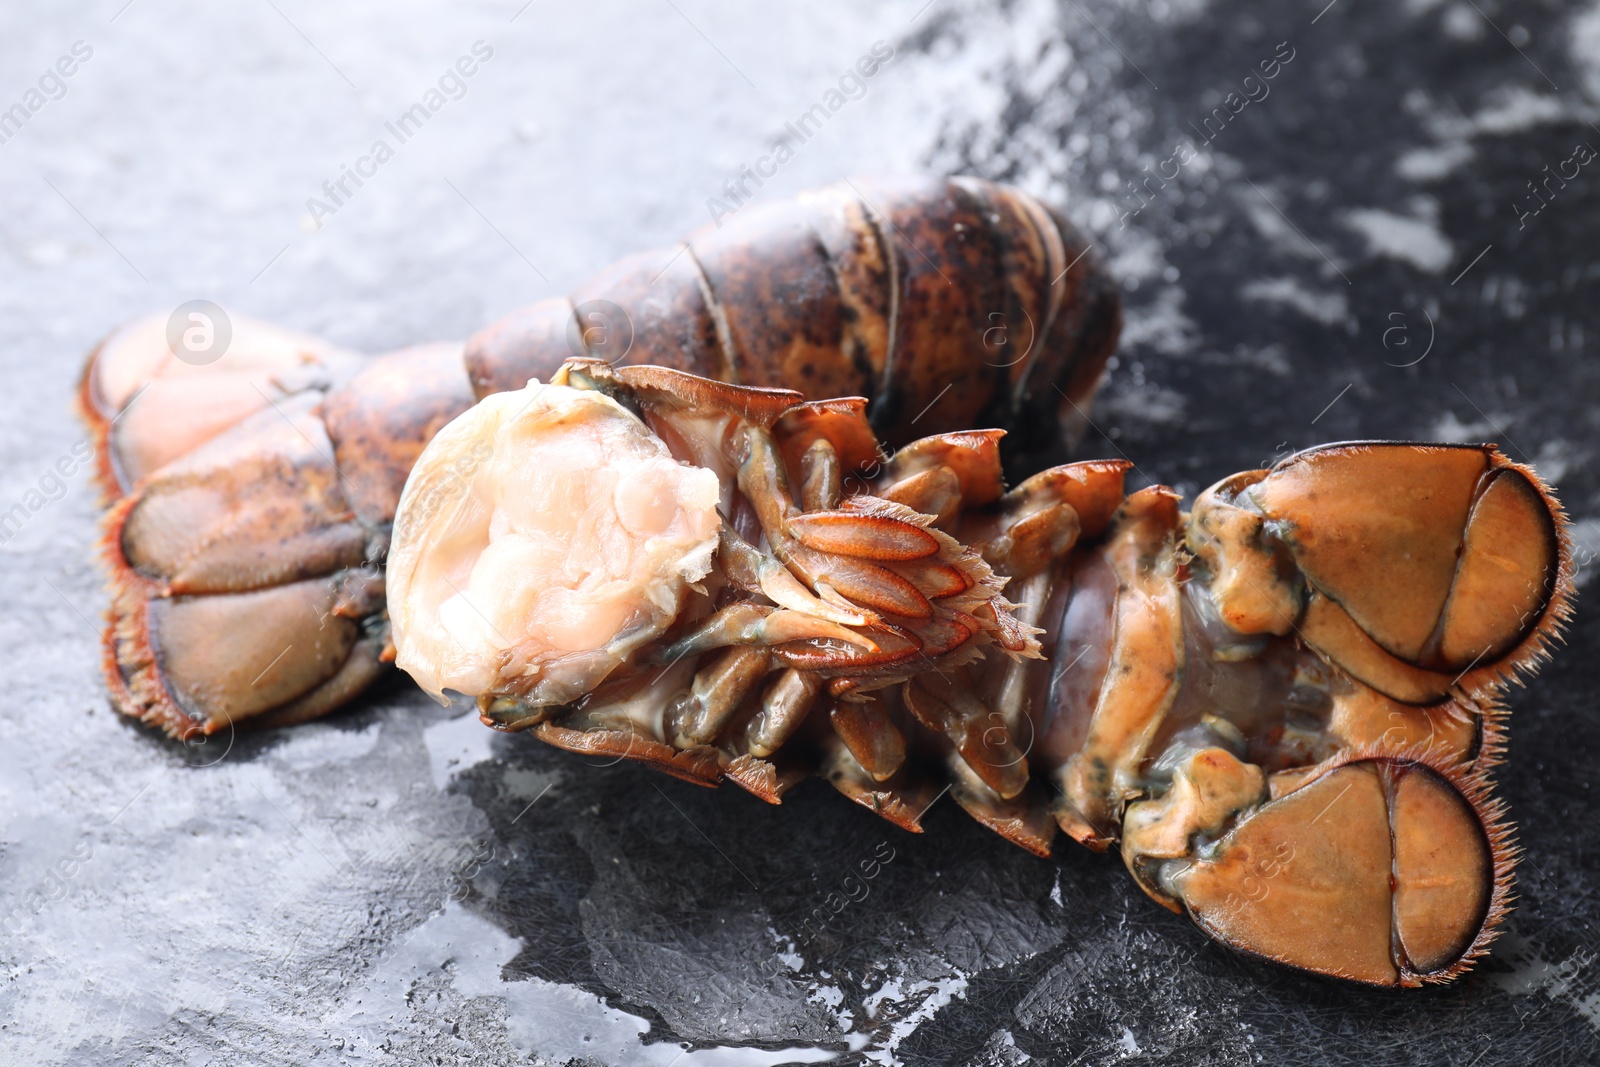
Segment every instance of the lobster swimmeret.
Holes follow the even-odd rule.
[[[697,239],[684,254],[624,265],[578,295],[619,303],[635,326],[633,366],[565,356],[573,308],[561,302],[514,316],[467,343],[472,400],[445,347],[389,355],[329,388],[350,357],[252,328],[278,394],[254,381],[247,360],[181,377],[150,326],[111,338],[86,374],[85,401],[112,432],[110,475],[143,478],[113,512],[107,546],[114,573],[108,672],[117,706],[178,734],[309,719],[351,698],[390,654],[429,691],[475,695],[485,723],[577,751],[633,758],[704,785],[728,779],[773,802],[811,773],[910,831],[945,788],[979,821],[1041,855],[1059,828],[1096,850],[1115,843],[1144,891],[1233,947],[1297,967],[1390,987],[1451,979],[1483,952],[1506,905],[1513,851],[1485,774],[1500,752],[1499,689],[1542,656],[1569,609],[1571,570],[1560,509],[1537,476],[1486,447],[1366,443],[1326,446],[1217,483],[1185,514],[1170,489],[1123,492],[1123,461],[1055,466],[1005,490],[998,430],[959,430],[965,419],[1080,415],[1116,335],[1116,297],[1083,239],[1020,193],[980,182],[869,186],[871,199],[829,193]],[[147,382],[152,411],[183,414],[185,392],[235,399],[242,418],[187,419],[183,454],[131,398]],[[983,344],[989,306],[1045,338],[1013,360]],[[299,351],[322,382],[290,381]],[[812,398],[755,384],[804,383]]]

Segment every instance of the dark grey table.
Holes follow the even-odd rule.
[[[880,39],[895,56],[758,195],[771,198],[857,171],[920,168],[1013,180],[1054,199],[1101,240],[1126,286],[1130,325],[1084,450],[1134,458],[1140,475],[1193,493],[1218,477],[1318,441],[1364,437],[1492,440],[1560,485],[1588,579],[1600,541],[1596,165],[1533,201],[1528,187],[1600,139],[1600,15],[1594,7],[1494,0],[1049,2],[736,5],[708,0],[324,5],[287,0],[185,10],[164,0],[105,1],[0,10],[0,110],[18,102],[81,41],[70,78],[44,80],[37,109],[0,130],[1,505],[44,499],[0,549],[9,697],[0,708],[0,1051],[5,1063],[1049,1064],[1164,1063],[1600,1063],[1600,803],[1595,796],[1600,617],[1582,600],[1565,649],[1514,704],[1501,790],[1521,828],[1520,903],[1491,959],[1453,988],[1387,996],[1237,959],[1140,896],[1116,861],[1064,845],[1050,862],[1017,851],[942,803],[919,838],[898,833],[814,782],[774,809],[736,791],[707,792],[628,766],[598,767],[429,704],[398,678],[355,709],[310,727],[181,749],[109,712],[97,676],[99,591],[92,487],[40,481],[80,437],[68,409],[80,354],[120,318],[202,297],[369,350],[466,333],[525,301],[562,291],[611,259],[708,221],[706,202]],[[493,56],[357,193],[313,221],[308,203],[479,40]],[[861,860],[893,853],[867,892],[812,938],[798,924]]]

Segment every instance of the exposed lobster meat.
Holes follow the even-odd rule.
[[[114,612],[107,667],[118,706],[179,734],[311,718],[350,698],[391,651],[426,690],[475,695],[484,722],[581,752],[632,758],[706,786],[727,779],[772,802],[812,773],[908,831],[946,790],[979,821],[1036,854],[1048,854],[1058,827],[1092,849],[1116,845],[1143,890],[1232,947],[1292,966],[1387,987],[1450,980],[1484,952],[1507,905],[1514,850],[1487,775],[1501,749],[1500,689],[1539,661],[1571,608],[1572,569],[1560,507],[1538,476],[1487,447],[1370,443],[1325,446],[1217,483],[1186,514],[1163,486],[1124,495],[1123,461],[1056,466],[1005,489],[999,432],[927,424],[951,390],[922,389],[924,407],[722,382],[684,372],[677,317],[635,295],[650,365],[559,358],[558,313],[526,312],[468,342],[476,407],[443,348],[399,352],[331,388],[301,385],[280,368],[270,390],[233,369],[260,399],[254,413],[151,471],[111,515]],[[155,347],[132,334],[106,342],[86,376],[86,401],[117,422],[114,474],[161,459],[162,437],[132,421],[134,389],[162,377],[137,363]],[[1086,402],[1115,332],[1115,300],[1096,267],[1072,289],[1091,312],[1055,309],[1047,333],[1076,314],[1051,381],[1069,380],[1068,414]],[[1043,411],[1040,382],[1013,366],[958,402],[980,413]],[[729,314],[698,244],[691,247],[716,349],[726,357],[758,322],[808,319]],[[822,318],[834,339],[807,350],[814,374],[828,347],[914,329],[893,311],[863,335],[861,313]],[[1020,203],[1021,194],[972,182],[929,193],[921,212],[931,218],[966,196]],[[331,381],[352,357],[309,349],[311,370]],[[938,237],[968,249],[967,229],[916,231],[919,255]],[[877,211],[824,197],[840,218],[875,220]],[[982,361],[982,319],[965,323],[969,360]],[[218,375],[218,394],[252,407],[246,391]],[[873,383],[896,380],[867,348]],[[874,223],[909,244],[906,219]],[[911,270],[878,270],[905,290]],[[855,268],[834,268],[838,294]]]

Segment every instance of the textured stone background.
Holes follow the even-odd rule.
[[[1107,246],[1130,303],[1127,341],[1095,410],[1089,454],[1129,454],[1143,476],[1194,492],[1219,476],[1318,441],[1362,437],[1494,440],[1556,481],[1575,520],[1585,579],[1600,545],[1600,326],[1594,166],[1520,223],[1517,198],[1583,141],[1600,149],[1600,6],[1504,0],[1180,0],[737,4],[729,0],[317,4],[301,0],[181,7],[166,0],[105,0],[0,9],[0,107],[8,107],[79,40],[94,54],[0,151],[0,510],[18,502],[80,437],[68,405],[81,354],[122,317],[200,297],[371,350],[467,332],[524,302],[564,290],[619,254],[672,240],[708,219],[705,202],[879,39],[896,57],[759,195],[767,199],[859,171],[923,168],[1009,179],[1058,201]],[[1499,776],[1525,845],[1518,908],[1492,958],[1456,987],[1392,997],[1298,976],[1238,959],[1141,897],[1115,861],[1066,846],[1048,863],[1001,843],[946,802],[911,839],[813,783],[776,810],[736,791],[705,792],[628,766],[599,768],[429,704],[397,679],[358,708],[311,727],[184,750],[116,719],[98,684],[94,493],[81,475],[0,547],[0,635],[10,678],[0,722],[0,1053],[8,1064],[554,1063],[637,1064],[1575,1063],[1600,1061],[1600,800],[1595,795],[1600,616],[1581,603],[1566,650],[1515,702],[1509,759]],[[318,230],[305,202],[480,39],[495,51],[467,89]],[[1294,55],[1275,80],[1146,206],[1124,184],[1156,166],[1282,41]],[[880,876],[816,938],[800,939],[800,922],[860,860],[893,849]]]

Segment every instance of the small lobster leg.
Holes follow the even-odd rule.
[[[1066,557],[1080,539],[1094,539],[1103,535],[1124,500],[1124,477],[1131,464],[1124,461],[1090,461],[1055,467],[1034,475],[1006,493],[990,516],[975,516],[961,530],[962,537],[979,543],[984,556],[998,572],[1018,579],[1046,571]]]
[[[1028,714],[1033,661],[1014,657],[995,657],[982,684],[982,691],[991,695],[989,700],[1009,738],[1014,739],[1025,733],[1028,739],[1022,750],[1025,756],[1036,735],[1034,724]],[[1039,629],[1037,625],[1050,591],[1050,574],[1045,571],[1026,577],[1016,593],[1015,618],[1019,628]]]
[[[892,777],[903,765],[907,751],[907,740],[878,699],[870,694],[864,694],[855,699],[839,699],[832,702],[829,715],[830,725],[864,770],[877,782],[883,782]]]
[[[1042,857],[1052,855],[1051,845],[1057,829],[1045,791],[1033,782],[1017,797],[1006,799],[988,785],[957,752],[950,752],[945,761],[945,769],[952,782],[951,795],[973,819],[1012,843]]]
[[[772,551],[823,598],[848,610],[864,610],[893,618],[892,624],[910,637],[910,647],[896,652],[897,657],[920,651],[929,667],[937,666],[938,658],[951,653],[977,654],[972,639],[995,634],[1011,650],[1027,655],[1034,648],[1026,634],[1010,634],[992,608],[1002,582],[976,554],[931,525],[931,517],[873,496],[849,497],[834,511],[801,512],[789,496],[784,463],[771,436],[752,426],[745,432],[738,479],[742,492],[753,505]],[[883,664],[883,649],[866,657],[844,647],[829,666],[838,671]],[[823,666],[815,646],[808,656],[818,666]]]
[[[793,754],[778,752],[802,726],[823,688],[823,679],[812,673],[786,668],[774,675],[762,694],[760,701],[741,725],[736,719],[724,732],[719,746],[724,755],[724,772],[727,778],[764,800],[777,805],[790,788],[811,776],[814,768],[805,760]]]
[[[1017,579],[1047,571],[1064,562],[1078,541],[1100,539],[1123,503],[1125,473],[1133,466],[1125,460],[1095,460],[1053,467],[1032,476],[994,501],[992,508],[969,513],[956,533],[963,540],[977,545],[996,572]]]
[[[950,672],[930,672],[918,675],[903,685],[902,698],[921,725],[947,738],[957,753],[977,777],[1003,799],[1010,800],[1020,795],[1028,784],[1029,771],[1026,755],[1017,744],[1001,715],[990,708],[976,696],[965,671],[958,669]]]
[[[712,743],[747,695],[756,687],[769,669],[770,655],[764,648],[737,647],[728,650],[711,665],[698,671],[688,692],[682,695],[667,709],[665,730],[676,746],[685,749]]]
[[[748,592],[765,596],[781,606],[843,625],[864,626],[879,622],[877,614],[860,610],[848,610],[820,598],[807,589],[782,562],[761,552],[725,525],[720,534],[719,559],[724,575],[735,585]]]
[[[1298,968],[1382,986],[1408,986],[1451,980],[1485,951],[1508,904],[1513,853],[1500,804],[1486,799],[1486,783],[1420,751],[1408,755],[1340,756],[1309,772],[1264,777],[1259,768],[1241,762],[1222,748],[1195,751],[1174,770],[1173,785],[1163,797],[1128,806],[1122,852],[1131,872],[1152,897],[1174,910],[1185,909],[1209,935],[1241,951]],[[1197,851],[1196,838],[1213,842]]]
[[[787,463],[791,477],[797,474],[802,485],[808,481],[808,456],[816,444],[826,444],[837,460],[840,485],[836,494],[859,492],[860,480],[853,472],[882,463],[882,452],[865,414],[866,401],[858,397],[799,403],[779,417],[771,427],[772,435]],[[805,497],[803,503],[806,510],[819,510],[836,506],[836,499],[830,503],[815,503]]]
[[[953,798],[976,821],[1020,847],[1041,856],[1049,856],[1056,826],[1047,792],[1037,782],[1027,781],[1021,791],[1009,796],[1016,783],[1009,772],[1028,770],[1027,758],[1034,745],[1032,721],[1017,713],[1024,709],[996,703],[991,710],[974,721],[974,728],[981,728],[977,744],[950,744],[944,760]],[[1003,684],[1017,674],[1025,675],[1032,661],[1007,661],[1001,673],[1000,700],[1011,699],[1021,695],[1019,691]],[[1025,743],[1019,744],[1019,730],[1027,730]],[[914,699],[926,705],[926,697],[919,693]]]
[[[812,639],[842,642],[859,647],[870,653],[878,651],[878,645],[867,636],[853,629],[807,613],[741,601],[723,608],[682,638],[659,649],[654,655],[658,662],[670,662],[683,657],[731,645],[767,646]]]
[[[946,528],[958,520],[963,504],[960,479],[952,469],[941,465],[912,474],[889,485],[878,494],[884,499],[906,506],[916,511],[934,516],[936,526]]]
[[[940,794],[930,779],[905,766],[886,780],[878,781],[857,760],[844,740],[830,731],[821,741],[822,755],[820,772],[838,792],[904,830],[922,833],[920,820]]]
[[[1081,524],[1077,512],[1066,502],[1057,502],[1008,523],[1000,537],[984,545],[984,555],[998,573],[1014,576],[1040,574],[1067,554],[1077,542],[1081,533]]]
[[[805,511],[823,511],[837,508],[842,494],[842,474],[837,451],[829,440],[819,439],[812,443],[805,452],[801,461],[802,475],[801,504]]]
[[[507,732],[532,727],[535,735],[550,745],[584,755],[605,758],[611,763],[626,759],[640,762],[678,778],[703,786],[716,786],[723,772],[716,749],[704,745],[680,749],[669,742],[663,710],[677,693],[681,693],[693,674],[692,661],[682,661],[648,673],[610,682],[595,691],[579,710],[549,708],[531,709],[517,700],[496,699],[483,703],[480,717],[485,724]],[[556,710],[565,710],[564,714],[553,716]]]
[[[846,608],[924,619],[932,616],[932,606],[916,586],[883,567],[865,561],[861,556],[908,560],[937,554],[939,543],[921,528],[891,520],[877,522],[846,513],[800,513],[790,497],[782,462],[769,435],[752,426],[744,434],[744,457],[739,470],[739,488],[754,506],[772,551],[822,597]]]
[[[748,726],[747,741],[749,750],[754,756],[765,758],[777,751],[794,733],[812,707],[823,687],[823,679],[817,674],[789,668],[780,672],[764,694],[760,711]]]
[[[935,517],[935,525],[950,532],[964,510],[987,508],[1001,498],[1004,488],[999,446],[1004,431],[983,430],[935,435],[917,440],[898,450],[874,482],[874,494]]]

